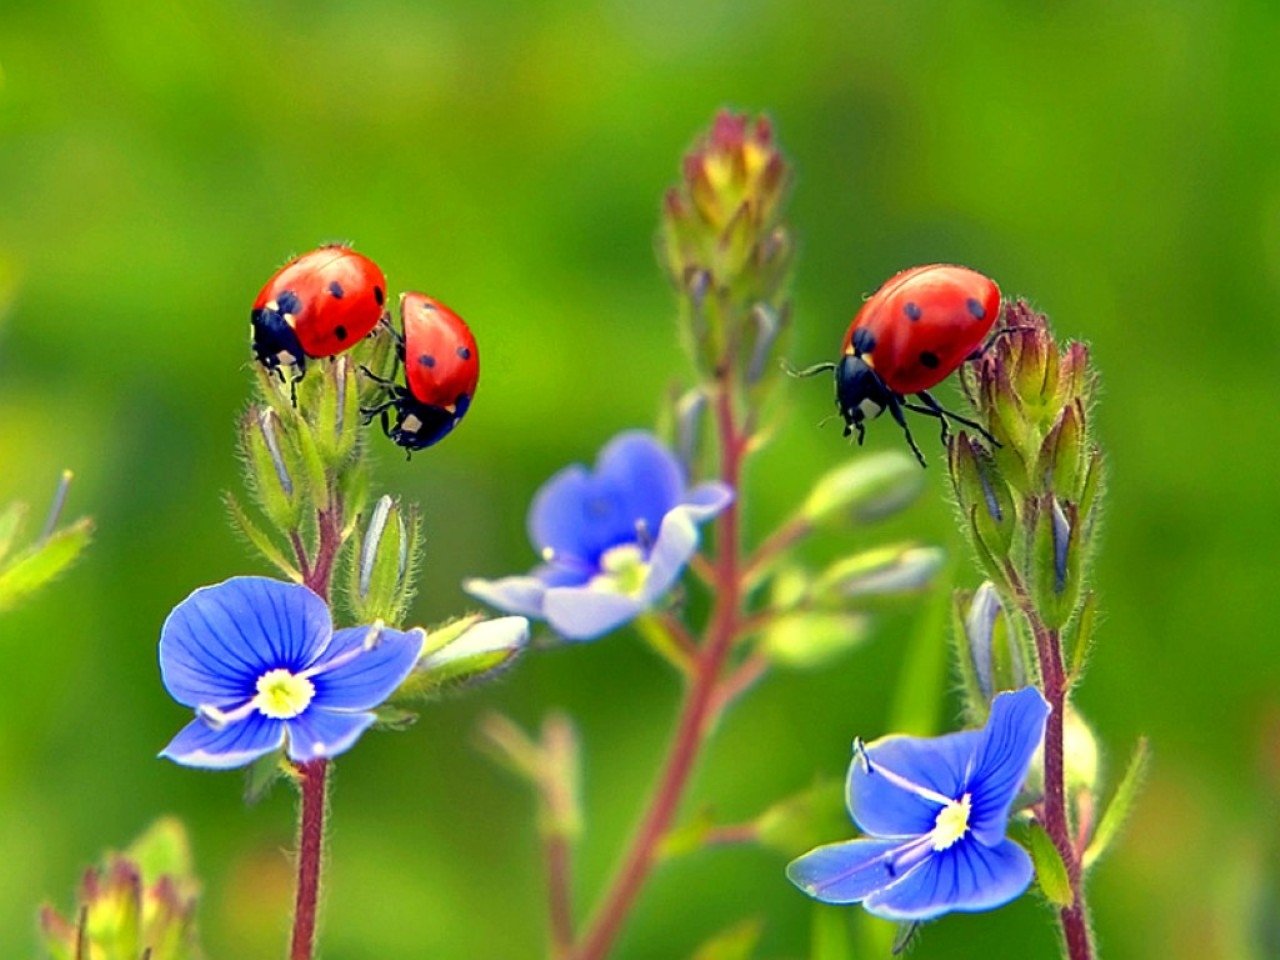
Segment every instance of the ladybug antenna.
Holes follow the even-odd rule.
[[[818,374],[835,370],[837,365],[831,362],[827,362],[816,364],[807,368],[798,370],[785,360],[781,360],[780,364],[783,370],[790,376],[794,378],[801,378],[810,377]]]

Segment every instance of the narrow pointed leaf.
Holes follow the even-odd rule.
[[[742,922],[723,931],[702,945],[693,956],[691,960],[749,960],[753,957],[762,932],[762,922],[753,919]]]
[[[0,574],[0,612],[9,609],[66,570],[80,555],[91,539],[94,524],[87,517],[58,531],[38,545],[33,546],[15,556]]]
[[[270,563],[295,582],[301,583],[304,579],[296,566],[276,544],[266,532],[256,525],[234,495],[227,493],[224,498],[234,529],[239,533]]]
[[[1030,851],[1035,867],[1037,880],[1042,891],[1053,904],[1062,908],[1068,907],[1073,903],[1074,898],[1065,864],[1044,828],[1038,822],[1030,825],[1029,840]]]
[[[1148,742],[1145,737],[1139,739],[1125,773],[1112,799],[1100,820],[1083,858],[1083,867],[1087,870],[1102,856],[1117,837],[1123,824],[1131,810],[1145,776],[1149,760]]]

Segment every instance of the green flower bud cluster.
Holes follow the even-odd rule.
[[[346,565],[346,598],[357,620],[399,622],[412,598],[412,577],[418,540],[416,515],[387,498],[368,511],[370,484],[362,409],[374,401],[379,386],[361,370],[385,376],[394,364],[395,342],[388,329],[383,328],[342,356],[310,363],[304,376],[295,382],[255,366],[257,399],[240,418],[239,447],[247,468],[247,487],[266,528],[233,496],[226,497],[234,526],[269,561],[288,576],[327,593],[335,566]]]
[[[1044,317],[1020,300],[1005,307],[1005,322],[994,343],[977,362],[962,369],[962,383],[983,424],[999,442],[997,447],[962,432],[950,442],[949,473],[963,517],[963,524],[985,574],[1011,610],[1032,604],[1044,626],[1057,632],[1077,618],[1086,602],[1085,570],[1096,526],[1104,457],[1091,435],[1089,411],[1095,385],[1087,348],[1074,341],[1059,349]]]
[[[770,358],[787,323],[789,311],[786,295],[794,243],[780,212],[790,176],[786,161],[774,142],[770,121],[721,111],[708,134],[685,156],[681,181],[665,195],[659,246],[660,258],[681,297],[682,332],[702,373],[715,378],[732,364],[741,382],[754,385],[777,371]]]
[[[89,869],[82,880],[75,909],[68,919],[46,904],[40,912],[40,934],[44,952],[54,960],[199,960],[202,954],[198,944],[194,919],[198,885],[192,871],[189,845],[184,828],[177,820],[166,819],[157,822],[123,854],[109,854],[102,866]]]

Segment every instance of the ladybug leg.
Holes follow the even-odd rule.
[[[370,408],[361,407],[362,423],[367,426],[377,416],[381,414],[384,433],[385,431],[389,437],[391,434],[387,427],[388,418],[387,411],[396,406],[397,399],[393,397],[378,405]]]
[[[928,409],[923,409],[912,404],[906,404],[907,408],[932,416],[937,416],[944,424],[944,442],[949,432],[946,428],[946,420],[953,420],[971,428],[979,433],[989,442],[997,447],[1002,446],[991,433],[975,421],[955,413],[941,406],[935,398],[926,391],[921,391],[917,395]]]
[[[830,362],[819,363],[804,369],[798,370],[789,364],[784,359],[781,363],[782,369],[790,376],[794,378],[801,378],[813,376],[821,373],[835,370],[837,364]]]
[[[1012,326],[1010,327],[1003,327],[995,331],[987,341],[987,342],[975,350],[965,358],[968,361],[974,361],[979,359],[998,342],[1001,337],[1016,332],[1027,330],[1034,330],[1035,328],[1027,326]]]
[[[360,370],[367,378],[380,385],[387,386],[396,386],[395,381],[380,376],[376,374],[367,366],[361,364]]]
[[[894,419],[902,429],[907,442],[922,467],[927,467],[926,459],[914,439],[903,413],[902,401],[896,394],[890,394],[888,401],[888,408]]]

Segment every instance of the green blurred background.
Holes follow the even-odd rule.
[[[232,421],[247,399],[247,310],[257,289],[288,253],[341,237],[380,261],[394,289],[423,288],[461,310],[481,337],[485,374],[475,408],[449,443],[407,464],[387,445],[382,480],[426,506],[429,556],[417,611],[424,622],[461,609],[460,578],[525,568],[524,507],[540,481],[568,460],[588,458],[617,429],[652,422],[661,392],[687,369],[674,335],[671,298],[651,254],[659,197],[685,148],[721,104],[770,112],[797,171],[790,215],[800,238],[793,357],[803,363],[830,356],[861,296],[902,266],[942,259],[975,265],[1050,311],[1061,334],[1088,339],[1106,381],[1096,420],[1111,461],[1111,496],[1097,579],[1107,620],[1079,704],[1099,730],[1113,776],[1140,732],[1151,735],[1157,760],[1137,818],[1092,885],[1098,932],[1107,957],[1247,958],[1238,923],[1257,900],[1278,813],[1263,757],[1280,751],[1276,483],[1280,207],[1278,10],[1266,3],[783,2],[438,3],[5,0],[0,13],[0,255],[20,279],[0,340],[0,499],[44,500],[63,466],[77,471],[71,509],[97,517],[98,541],[75,572],[0,623],[0,939],[5,957],[34,953],[34,905],[46,896],[65,906],[79,869],[165,811],[189,822],[207,889],[201,920],[214,959],[283,954],[293,802],[287,789],[246,810],[239,777],[184,770],[154,757],[185,717],[159,686],[154,644],[164,614],[194,586],[258,568],[225,526],[219,493],[238,487]],[[406,736],[371,735],[338,769],[324,956],[524,959],[542,953],[542,889],[528,796],[473,749],[476,716],[497,706],[527,723],[560,706],[581,720],[589,764],[580,899],[590,901],[641,804],[676,704],[677,684],[631,635],[529,658],[498,687],[433,708]],[[851,736],[883,733],[901,676],[902,650],[926,618],[925,605],[898,604],[868,645],[825,672],[772,677],[723,725],[693,793],[732,821],[846,764]],[[647,891],[617,955],[624,960],[685,958],[706,935],[748,914],[767,919],[766,955],[802,956],[811,912],[770,853],[719,849],[664,869]],[[815,429],[830,404],[826,385],[796,384],[788,425],[751,474],[750,530],[758,536],[827,468],[852,455],[833,428]],[[1050,915],[1030,898],[991,915],[953,917],[930,928],[916,956],[1053,957]],[[935,456],[922,503],[887,529],[817,543],[827,555],[898,535],[951,547],[958,583],[975,581],[954,529]],[[896,430],[877,424],[870,447],[897,447]]]

